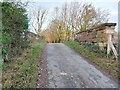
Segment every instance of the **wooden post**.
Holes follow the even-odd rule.
[[[110,30],[108,31],[109,30],[105,31],[108,33],[108,41],[107,45],[108,43],[107,48],[107,58],[109,54],[111,50],[112,50],[117,60],[118,56],[117,51],[114,46],[112,40],[112,33],[114,33],[114,32]]]
[[[110,46],[109,42],[110,44],[110,40],[111,36],[109,35],[108,34],[108,38],[107,49],[107,58],[108,56],[109,55],[111,50]]]

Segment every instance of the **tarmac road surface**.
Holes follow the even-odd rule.
[[[92,65],[85,60],[81,56],[64,44],[62,43],[51,43],[47,44],[47,58],[48,76],[48,88],[118,88],[118,84],[112,80],[108,77],[103,74],[102,73],[102,72],[97,69]]]

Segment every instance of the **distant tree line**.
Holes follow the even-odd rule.
[[[8,61],[12,60],[13,57],[17,55],[20,55],[24,49],[28,47],[29,45],[29,43],[27,39],[26,33],[28,29],[28,18],[26,12],[26,10],[23,4],[18,2],[14,3],[16,2],[1,2],[2,10],[2,37],[1,35],[2,39],[2,54],[4,61]]]
[[[83,3],[77,2],[74,2],[70,3],[66,3],[61,7],[55,7],[55,8],[51,16],[52,16],[52,20],[51,22],[45,31],[43,31],[43,36],[44,36],[46,41],[49,42],[61,42],[68,41],[73,39],[73,41],[75,37],[75,33],[76,33],[83,30],[93,27],[99,24],[108,22],[109,17],[109,13],[108,10],[102,10],[99,8],[93,7],[95,6],[90,3]]]

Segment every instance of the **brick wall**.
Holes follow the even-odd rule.
[[[90,29],[88,29],[84,31],[78,32],[76,35],[76,39],[81,42],[87,42],[102,43],[107,43],[108,39],[108,33],[106,33],[106,30],[109,29],[113,31],[114,33],[112,33],[112,34],[114,38],[115,32],[116,33],[113,27],[117,24],[113,23],[105,23],[100,25],[99,25]]]

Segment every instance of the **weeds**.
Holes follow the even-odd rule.
[[[35,88],[37,77],[38,74],[36,73],[38,73],[39,65],[38,66],[40,59],[40,55],[43,48],[45,44],[45,42],[43,41],[37,42],[39,41],[35,41],[32,45],[32,48],[27,50],[23,53],[21,57],[17,58],[17,60],[15,60],[7,64],[4,64],[3,73],[3,88],[8,88],[12,87],[19,88]]]

